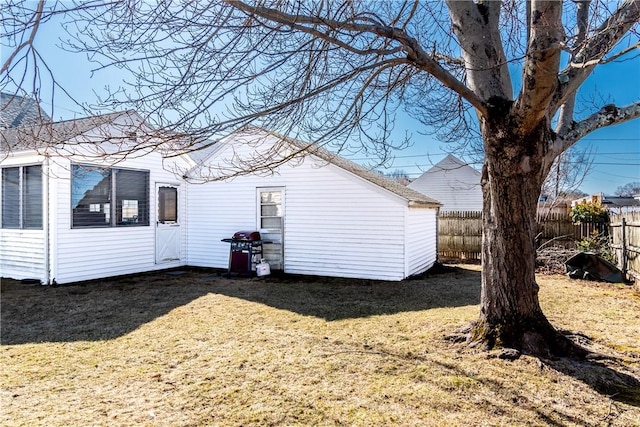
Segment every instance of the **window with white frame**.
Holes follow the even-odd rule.
[[[43,223],[43,188],[42,165],[11,167],[2,168],[2,197],[1,224],[2,228],[25,229],[42,229]]]
[[[72,201],[72,226],[76,228],[85,227],[149,226],[149,171],[144,171],[73,164],[72,169]]]
[[[282,211],[282,191],[278,190],[271,191],[269,190],[260,190],[260,228],[262,229],[281,230],[283,226],[282,221],[283,212]]]

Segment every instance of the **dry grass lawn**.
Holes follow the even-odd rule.
[[[557,327],[570,331],[584,345],[606,357],[580,363],[567,360],[542,361],[526,356],[511,362],[444,338],[478,316],[479,280],[478,266],[459,266],[426,278],[397,283],[295,277],[256,279],[229,279],[204,271],[188,271],[183,274],[162,273],[67,286],[45,287],[3,281],[1,297],[0,424],[4,426],[68,426],[335,425],[380,426],[384,425],[509,426],[519,425],[640,426],[640,296],[629,287],[570,280],[562,276],[539,276],[543,309]]]

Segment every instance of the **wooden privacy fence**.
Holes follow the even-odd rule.
[[[438,221],[438,247],[439,257],[445,259],[476,260],[481,260],[482,222],[482,212],[466,211],[449,211],[440,213]]]
[[[610,216],[610,225],[611,247],[615,253],[619,268],[630,277],[636,280],[636,282],[640,281],[640,212],[629,212]]]
[[[481,260],[482,222],[482,213],[473,211],[450,211],[440,213],[439,222],[438,250],[440,259]],[[587,223],[583,224],[573,224],[568,213],[551,213],[540,220],[538,224],[539,230],[537,242],[539,246],[546,245],[561,246],[565,248],[575,248],[575,241],[603,232],[606,227],[602,224]]]

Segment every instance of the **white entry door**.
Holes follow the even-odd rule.
[[[156,239],[156,264],[165,263],[180,260],[181,230],[178,213],[178,186],[166,184],[156,184],[157,204]]]
[[[257,227],[261,235],[262,240],[271,242],[263,244],[263,258],[269,263],[271,268],[280,270],[284,270],[284,210],[285,194],[284,187],[272,187],[270,188],[258,188],[257,195],[257,205],[258,209],[257,216]]]

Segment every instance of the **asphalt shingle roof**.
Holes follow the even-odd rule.
[[[122,115],[128,115],[134,113],[131,111],[125,111],[83,118],[57,122],[42,122],[42,121],[2,130],[2,134],[0,138],[0,152],[5,151],[10,151],[35,150],[58,143],[62,143],[98,127],[111,122]]]
[[[14,128],[26,124],[40,122],[50,122],[51,120],[47,114],[41,109],[39,104],[36,99],[0,92],[0,128]]]

